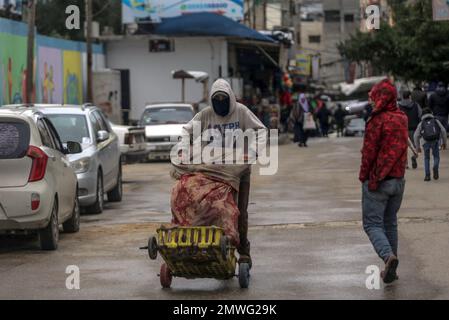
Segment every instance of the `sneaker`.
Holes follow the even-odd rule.
[[[398,278],[397,274],[397,270],[399,263],[397,256],[391,255],[386,262],[385,269],[385,271],[381,274],[383,279],[384,284],[390,284],[397,280]]]
[[[413,169],[417,169],[418,167],[417,159],[414,157],[412,157],[412,167]]]
[[[434,178],[435,180],[439,180],[439,170],[438,169],[434,169],[433,174],[434,174]]]
[[[427,182],[431,181],[431,179],[430,175],[429,175],[425,177],[424,181]]]

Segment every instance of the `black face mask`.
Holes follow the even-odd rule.
[[[214,97],[213,99],[212,97],[212,102],[213,108],[216,114],[222,117],[226,117],[230,112],[230,98],[228,97],[225,98],[221,97],[220,98]]]

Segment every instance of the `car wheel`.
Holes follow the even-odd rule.
[[[100,214],[103,212],[104,206],[104,189],[102,172],[100,171],[99,171],[97,179],[96,202],[93,205],[87,208],[87,212],[91,214]]]
[[[107,194],[108,198],[108,201],[113,202],[121,202],[122,200],[123,191],[122,176],[122,166],[120,163],[119,168],[119,172],[117,178],[117,185]]]
[[[59,233],[58,210],[58,204],[55,198],[50,220],[50,221],[46,228],[39,230],[39,237],[40,241],[41,249],[47,251],[54,251],[58,249]]]
[[[80,228],[80,209],[79,205],[78,192],[75,198],[75,200],[72,214],[71,218],[64,223],[63,224],[63,228],[64,232],[69,233],[75,233],[79,232]]]

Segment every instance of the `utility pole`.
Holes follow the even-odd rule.
[[[343,41],[345,37],[345,31],[346,33],[345,26],[345,17],[344,8],[344,4],[343,0],[339,0],[340,18],[340,40]]]
[[[92,30],[92,0],[85,0],[86,26],[86,39],[87,61],[87,103],[93,103],[93,70],[92,72],[93,65]]]
[[[36,0],[28,0],[28,32],[27,55],[27,59],[26,82],[26,91],[25,89],[26,96],[24,97],[25,103],[30,104],[34,103],[33,98],[34,74],[34,54],[35,32],[36,8]]]

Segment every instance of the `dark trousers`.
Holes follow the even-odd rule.
[[[239,254],[250,255],[250,243],[248,239],[248,233],[249,221],[248,210],[250,190],[251,173],[249,170],[241,177],[239,194],[238,201],[238,208],[240,212],[239,218],[238,225],[240,240],[240,248],[238,248]]]
[[[322,135],[325,137],[327,137],[329,132],[329,125],[328,121],[322,121],[321,123],[320,121],[321,132],[322,130]]]
[[[434,160],[434,162],[433,169],[437,171],[439,170],[440,158],[440,146],[439,141],[434,141],[432,142],[425,142],[423,146],[424,152],[425,172],[426,176],[430,176],[431,174],[431,163],[430,165],[431,159],[431,153],[432,153]]]

